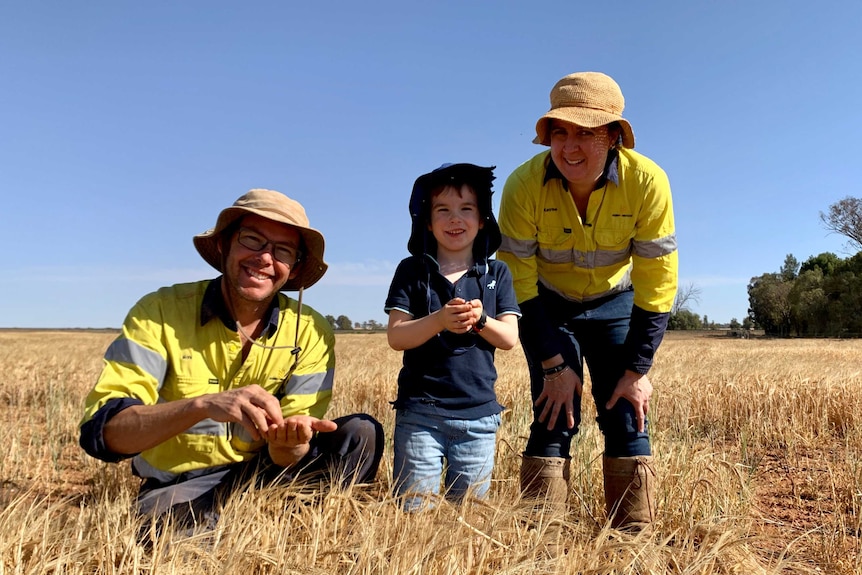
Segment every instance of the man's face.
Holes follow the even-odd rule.
[[[256,215],[248,215],[241,220],[239,228],[233,235],[230,240],[224,266],[226,295],[235,305],[244,302],[268,302],[296,272],[296,261],[290,254],[298,255],[300,250],[300,235],[298,231],[289,226],[271,221]],[[274,254],[282,260],[292,260],[292,263],[278,260]],[[256,250],[247,246],[261,246]]]
[[[607,125],[594,128],[585,128],[572,123],[554,119],[550,126],[550,139],[551,155],[555,164],[569,184],[572,191],[590,191],[603,173],[611,143]]]

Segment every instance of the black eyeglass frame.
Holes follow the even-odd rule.
[[[271,253],[274,259],[290,267],[295,267],[301,260],[302,253],[300,248],[277,242],[273,242],[255,230],[243,227],[239,227],[236,236],[236,241],[242,246],[252,251],[260,252],[267,248],[267,246],[272,246]],[[251,244],[247,243],[251,239]]]

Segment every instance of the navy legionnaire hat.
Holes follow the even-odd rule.
[[[495,178],[493,171],[496,166],[482,167],[468,163],[445,163],[436,169],[417,178],[414,184],[409,205],[412,222],[412,229],[407,250],[412,254],[418,256],[425,254],[436,256],[436,241],[427,226],[430,220],[431,192],[442,186],[451,186],[458,188],[465,184],[471,187],[475,192],[480,215],[484,224],[474,241],[473,252],[477,261],[484,261],[498,249],[502,240],[500,230],[492,209],[492,183]]]
[[[301,237],[301,250],[300,259],[296,266],[296,273],[282,286],[282,291],[293,291],[309,287],[318,281],[324,274],[329,266],[324,262],[325,241],[323,235],[315,229],[311,228],[303,206],[298,202],[277,191],[265,189],[253,189],[237,199],[232,206],[225,209],[219,214],[215,227],[193,238],[194,244],[203,259],[218,271],[223,273],[222,258],[219,250],[220,236],[242,217],[248,214],[254,214],[275,222],[287,225],[297,230]]]

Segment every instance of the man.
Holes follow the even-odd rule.
[[[330,421],[323,418],[331,398],[334,373],[334,336],[329,323],[319,313],[301,304],[302,290],[316,283],[325,272],[323,235],[310,226],[302,205],[274,190],[253,189],[221,212],[214,228],[193,238],[200,256],[223,275],[215,279],[165,287],[142,298],[128,314],[119,337],[108,347],[101,376],[87,398],[79,443],[90,456],[113,463],[132,456],[132,471],[144,480],[137,501],[140,513],[157,516],[173,509],[176,522],[190,524],[213,512],[225,495],[260,468],[264,477],[296,478],[326,474],[345,483],[373,481],[382,453],[383,427],[369,415],[357,414]],[[291,300],[280,291],[299,290],[299,301]]]

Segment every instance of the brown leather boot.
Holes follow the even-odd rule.
[[[537,525],[544,525],[542,539],[546,550],[551,557],[557,557],[565,551],[562,540],[562,524],[567,511],[567,501],[569,492],[570,460],[563,458],[527,456],[523,455],[520,473],[520,481],[522,498],[533,502],[533,512]]]
[[[619,529],[640,530],[646,528],[655,518],[655,491],[656,475],[652,465],[652,456],[641,456],[616,458],[603,456],[604,488],[607,514],[611,521],[611,526]]]
[[[538,457],[523,455],[520,471],[520,485],[523,498],[535,499],[552,503],[560,503],[565,504],[568,498],[570,470],[570,460],[564,458],[548,457]]]

